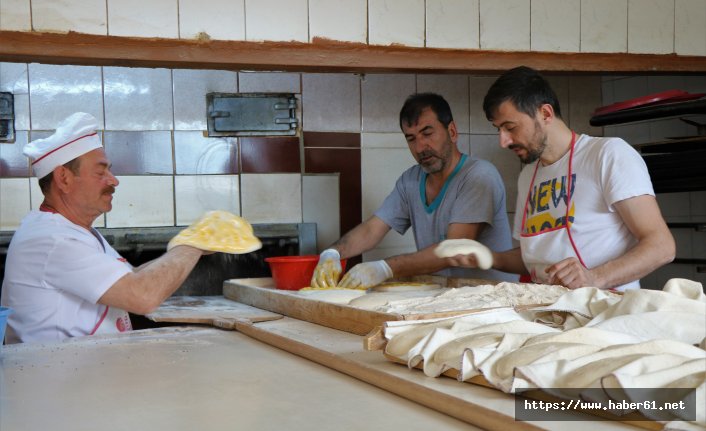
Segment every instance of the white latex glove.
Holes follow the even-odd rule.
[[[377,285],[392,277],[393,273],[388,264],[382,259],[377,261],[367,262],[356,265],[345,275],[339,284],[339,288],[358,289],[367,289]]]
[[[319,261],[315,269],[310,283],[312,288],[336,288],[342,269],[339,252],[334,249],[325,249],[320,255]]]

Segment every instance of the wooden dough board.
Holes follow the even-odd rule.
[[[234,329],[236,321],[260,322],[281,319],[282,315],[263,310],[230,300],[221,296],[173,296],[164,301],[162,305],[155,311],[146,315],[148,319],[157,322],[169,322],[203,324],[208,324],[226,329]]]
[[[247,278],[226,280],[223,289],[224,296],[235,301],[265,310],[328,327],[359,335],[367,334],[387,321],[396,320],[415,320],[446,317],[464,314],[479,310],[460,310],[437,313],[415,314],[405,315],[372,311],[351,306],[320,301],[310,298],[296,295],[289,291],[276,289],[272,278]],[[443,286],[449,284],[437,282]]]

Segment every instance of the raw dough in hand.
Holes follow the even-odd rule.
[[[244,254],[260,249],[263,245],[254,234],[253,228],[245,219],[225,211],[218,210],[205,213],[201,218],[172,238],[168,245],[168,250],[178,245],[188,245],[203,250],[236,254]]]
[[[476,241],[468,239],[449,239],[441,242],[434,250],[436,257],[445,258],[453,257],[457,255],[464,255],[473,254],[476,258],[479,268],[486,270],[492,267],[493,260],[492,253],[489,248]]]

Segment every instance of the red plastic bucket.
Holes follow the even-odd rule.
[[[268,257],[264,260],[269,264],[276,289],[289,290],[298,290],[304,287],[310,286],[310,282],[319,259],[319,255],[306,255],[302,256],[290,256]],[[346,260],[342,258],[341,265],[345,270]]]

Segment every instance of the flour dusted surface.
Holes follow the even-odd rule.
[[[522,284],[502,282],[496,285],[467,286],[454,289],[450,289],[439,295],[435,296],[397,300],[376,308],[375,311],[404,314],[425,313],[511,306],[535,304],[546,304],[555,302],[560,296],[568,291],[566,287],[554,285],[530,284]]]

